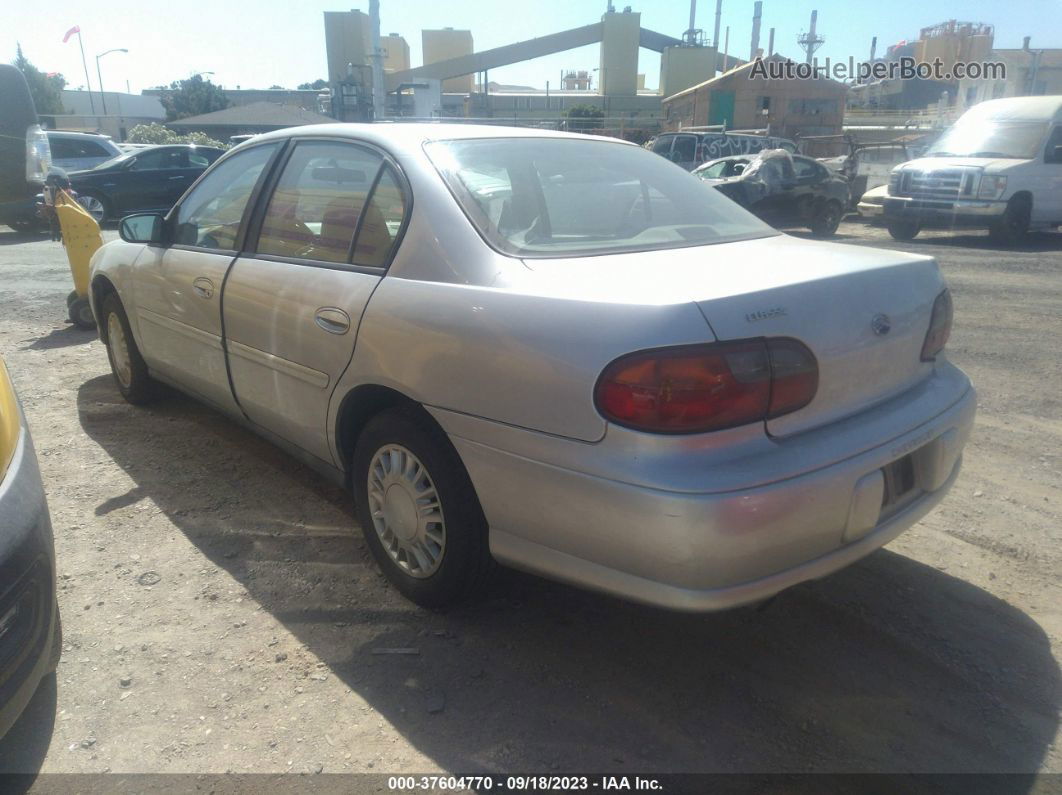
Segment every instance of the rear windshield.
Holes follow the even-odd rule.
[[[698,246],[773,235],[777,232],[685,170],[640,147],[605,141],[553,138],[498,138],[434,142],[426,145],[427,153],[482,236],[500,252],[522,257],[560,257]]]

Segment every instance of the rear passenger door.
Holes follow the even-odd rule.
[[[245,415],[256,424],[327,462],[332,462],[326,426],[330,396],[351,358],[363,310],[389,264],[408,210],[408,190],[398,168],[384,153],[372,147],[348,141],[302,139],[290,147],[284,163],[263,200],[257,230],[253,226],[246,251],[236,260],[225,283],[223,308],[227,355],[235,395]]]

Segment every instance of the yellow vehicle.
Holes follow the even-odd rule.
[[[69,317],[76,326],[83,329],[94,329],[96,324],[89,301],[89,274],[91,257],[103,244],[99,225],[87,211],[65,190],[57,189],[54,195],[53,207],[60,225],[75,288],[67,298]]]

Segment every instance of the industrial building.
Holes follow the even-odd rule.
[[[993,26],[987,24],[951,20],[921,29],[918,40],[902,41],[887,48],[884,58],[877,59],[872,47],[870,62],[896,62],[905,57],[912,58],[917,62],[931,63],[939,57],[945,70],[950,72],[957,62],[979,62],[989,59],[993,44],[994,32]],[[955,103],[959,89],[958,81],[942,81],[920,78],[906,79],[896,78],[869,81],[852,87],[848,97],[848,107],[888,110],[919,110],[942,101],[949,105]]]
[[[686,127],[724,125],[728,129],[768,129],[771,134],[794,139],[811,136],[837,135],[842,132],[847,85],[828,78],[781,80],[771,80],[753,73],[754,62],[750,62],[666,98],[662,102],[663,117],[662,124],[665,129],[674,130]],[[776,53],[763,60],[787,61]]]
[[[982,101],[1008,97],[1046,95],[1062,95],[1062,48],[1036,49],[1031,47],[1031,37],[1026,36],[1020,49],[993,49],[987,59],[1005,64],[1006,77],[998,76],[962,79],[959,83],[958,104],[964,110]]]

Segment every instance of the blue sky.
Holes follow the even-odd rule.
[[[86,82],[75,36],[64,46],[61,36],[74,24],[81,26],[93,88],[98,88],[94,55],[112,48],[129,48],[129,54],[114,53],[101,60],[105,89],[124,90],[127,81],[134,92],[205,70],[215,71],[214,80],[228,87],[293,86],[326,75],[322,11],[355,8],[368,11],[368,0],[256,0],[255,4],[225,0],[184,0],[166,3],[150,0],[124,4],[51,0],[44,5],[6,0],[0,35],[0,59],[12,61],[18,40],[31,61],[44,70],[62,72],[73,88]],[[810,0],[807,4],[790,0],[764,0],[761,45],[766,48],[769,28],[776,27],[775,50],[795,58],[802,56],[795,38],[808,27],[811,8],[819,10],[818,30],[827,40],[818,55],[834,58],[867,57],[872,36],[878,36],[879,52],[890,43],[917,38],[919,29],[952,18],[994,24],[996,47],[1020,47],[1023,35],[1031,35],[1033,47],[1062,47],[1062,0],[1013,0],[1006,4],[993,0]],[[410,43],[412,65],[421,64],[420,29],[448,26],[471,29],[477,51],[598,21],[606,0],[381,0],[382,33],[399,32]],[[543,87],[548,79],[555,88],[562,69],[592,69],[599,64],[596,44],[490,72],[491,80]],[[642,13],[642,26],[678,37],[688,24],[689,0],[629,0],[634,10]],[[753,0],[723,0],[723,27],[730,26],[730,52],[739,57],[749,56]],[[659,54],[642,50],[639,70],[647,74],[647,87],[658,87]],[[698,0],[697,25],[712,36],[715,0]],[[628,0],[615,0],[619,10]]]

